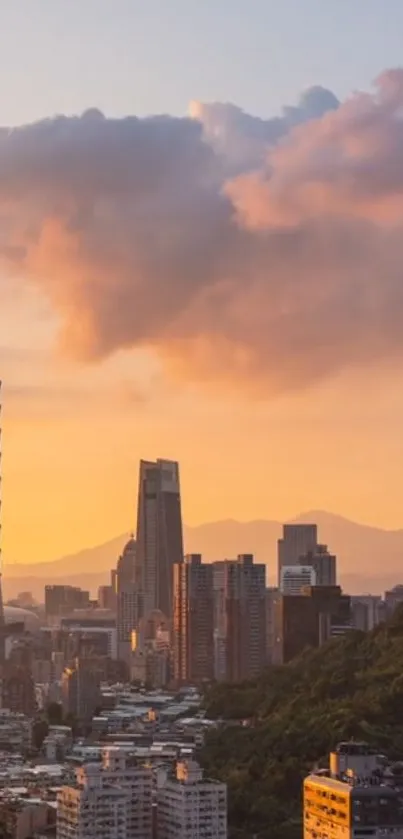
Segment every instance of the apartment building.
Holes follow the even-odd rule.
[[[177,764],[176,776],[165,780],[159,788],[157,793],[158,815],[158,839],[212,839],[227,839],[227,789],[225,784],[203,778],[203,772],[196,761],[185,761]]]
[[[58,795],[57,822],[57,839],[132,839],[152,839],[152,774],[150,769],[134,764],[127,756],[125,752],[116,746],[104,749],[102,763],[87,763],[76,770],[76,785],[63,787]]]

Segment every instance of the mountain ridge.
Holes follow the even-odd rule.
[[[403,581],[403,529],[388,530],[366,524],[360,524],[340,515],[321,510],[309,510],[289,519],[287,523],[304,523],[313,522],[318,525],[318,538],[320,542],[328,545],[330,551],[336,554],[341,583],[352,591],[365,591],[377,593],[393,584]],[[102,543],[65,556],[49,562],[28,564],[18,563],[8,565],[3,578],[6,596],[14,596],[24,586],[37,593],[43,590],[44,583],[63,582],[89,588],[95,593],[98,585],[108,583],[110,569],[115,567],[117,559],[129,537],[129,531]],[[249,552],[254,554],[257,561],[265,563],[269,571],[269,583],[273,585],[276,566],[277,540],[282,534],[282,522],[269,519],[257,519],[245,522],[234,519],[225,519],[192,526],[184,526],[184,537],[185,551],[201,553],[206,561],[235,557],[238,553]]]

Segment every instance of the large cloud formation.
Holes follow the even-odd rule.
[[[403,357],[403,69],[385,72],[376,82],[372,93],[358,93],[340,104],[331,92],[317,86],[305,93],[297,107],[285,108],[282,116],[268,120],[256,119],[230,104],[192,104],[189,118],[165,117],[110,119],[93,109],[78,117],[58,117],[0,133],[0,251],[5,269],[37,284],[62,316],[64,345],[84,359],[99,359],[121,348],[151,347],[170,365],[191,379],[259,382],[270,391],[304,386],[351,365],[366,364]]]

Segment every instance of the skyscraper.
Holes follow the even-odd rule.
[[[283,534],[282,538],[278,540],[278,584],[280,587],[281,581],[281,571],[284,566],[294,566],[298,564],[300,557],[304,556],[310,552],[315,552],[317,547],[317,524],[285,524],[283,527]]]
[[[227,681],[234,682],[256,677],[263,670],[267,663],[266,640],[266,566],[262,564],[255,564],[251,554],[238,555],[237,560],[226,561],[224,565],[225,632],[225,665]],[[220,575],[223,568],[220,563]]]
[[[174,676],[177,683],[198,684],[214,678],[214,607],[213,568],[211,564],[203,564],[201,556],[197,554],[185,556],[185,561],[174,565],[173,645],[174,657]]]
[[[144,604],[145,614],[158,608],[169,620],[172,615],[173,593],[173,564],[183,562],[183,545],[179,469],[178,462],[158,459],[156,462],[140,461],[137,522],[137,550],[136,565],[139,583],[144,594]]]

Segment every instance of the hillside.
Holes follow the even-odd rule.
[[[370,633],[353,632],[344,638],[333,641],[318,650],[308,652],[290,664],[272,669],[258,681],[237,686],[215,686],[205,699],[208,716],[230,719],[253,718],[252,726],[220,729],[210,734],[201,756],[207,772],[229,783],[230,839],[248,839],[255,833],[262,839],[299,839],[301,832],[301,785],[304,775],[318,762],[325,761],[329,750],[341,740],[353,738],[363,739],[394,759],[403,758],[403,609],[398,609],[393,620]]]
[[[341,517],[322,511],[310,511],[297,517],[295,521],[313,521],[318,523],[320,541],[328,544],[338,558],[339,572],[342,584],[347,591],[380,593],[392,585],[403,581],[403,530],[388,531],[355,523]],[[108,581],[110,569],[114,567],[129,533],[114,538],[99,546],[93,547],[48,563],[12,564],[6,565],[4,580],[6,597],[15,596],[22,587],[31,590],[38,597],[42,596],[44,580],[50,583],[62,581],[96,591],[98,586]],[[277,539],[281,534],[281,523],[267,520],[243,522],[228,520],[204,524],[196,527],[184,526],[185,551],[190,552],[201,552],[207,561],[235,556],[243,552],[253,552],[257,560],[267,563],[270,583],[275,581]]]

